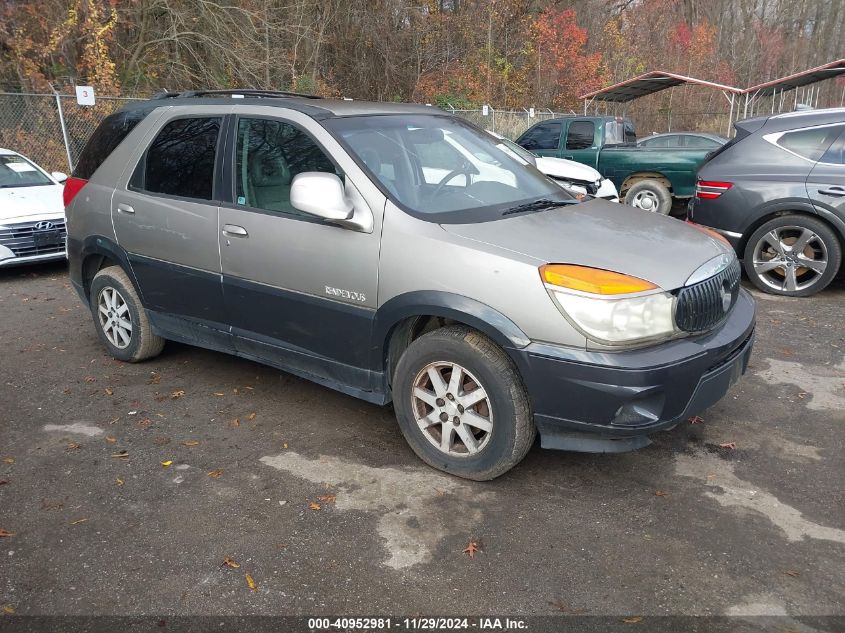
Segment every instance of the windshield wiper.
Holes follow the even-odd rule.
[[[502,215],[507,215],[544,209],[556,206],[562,206],[570,204],[574,204],[578,202],[577,200],[555,200],[544,198],[542,198],[537,200],[512,207],[504,211]]]

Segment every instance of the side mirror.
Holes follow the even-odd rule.
[[[294,177],[291,185],[290,200],[293,207],[304,212],[329,220],[338,221],[347,220],[352,217],[354,209],[352,202],[346,197],[343,184],[338,175],[322,172],[303,172]]]
[[[68,179],[68,175],[62,172],[56,171],[52,172],[51,171],[51,175],[57,182],[62,183],[63,183]]]

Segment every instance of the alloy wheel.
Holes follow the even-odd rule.
[[[104,333],[110,343],[119,349],[124,349],[130,345],[132,334],[132,323],[128,305],[119,291],[112,287],[106,286],[100,291],[97,302],[99,322]]]
[[[493,413],[490,399],[484,387],[474,375],[457,363],[439,361],[427,365],[417,374],[412,387],[413,413],[417,424],[428,441],[442,452],[454,457],[467,457],[478,453],[489,443],[493,429]]]
[[[794,292],[806,289],[817,283],[828,267],[828,250],[823,240],[811,229],[799,226],[785,226],[776,228],[762,236],[754,247],[752,264],[755,274],[766,286],[779,291]]]

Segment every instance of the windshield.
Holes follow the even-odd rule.
[[[563,204],[571,201],[572,197],[511,151],[502,147],[497,140],[460,119],[446,115],[375,115],[330,119],[323,124],[331,129],[395,202],[407,211],[438,221],[472,221],[500,217],[502,213],[541,199]]]
[[[43,185],[50,185],[54,183],[46,176],[32,163],[21,156],[17,155],[0,155],[0,188],[8,188]]]

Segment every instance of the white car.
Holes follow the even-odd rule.
[[[0,148],[0,267],[65,258],[66,224],[63,200],[63,183],[68,176],[61,172],[48,173],[33,162],[13,151]]]
[[[500,142],[500,148],[524,161],[533,165],[544,174],[557,182],[564,188],[576,194],[589,195],[615,202],[619,202],[618,191],[612,181],[601,176],[599,172],[593,168],[575,161],[550,157],[541,157],[536,155],[506,138],[494,132],[486,130]]]

